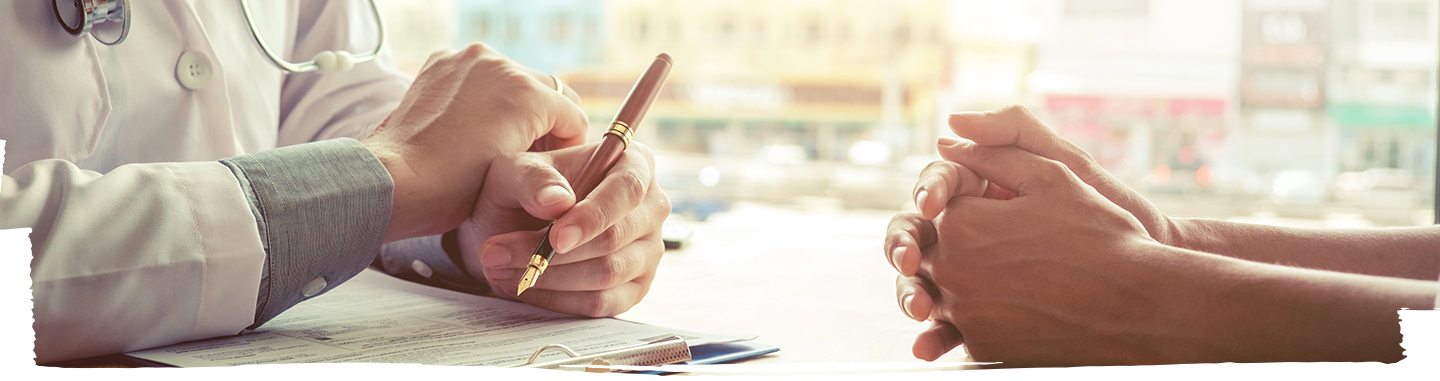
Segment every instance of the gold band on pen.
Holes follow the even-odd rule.
[[[633,131],[624,121],[613,121],[606,133],[608,135],[614,135],[620,138],[627,148],[633,136]]]
[[[540,256],[532,256],[528,264],[528,267],[536,268],[537,274],[545,272],[548,267],[548,260]]]

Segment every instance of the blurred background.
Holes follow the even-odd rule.
[[[636,79],[657,52],[670,52],[677,64],[636,138],[655,149],[660,182],[675,204],[672,220],[707,221],[752,211],[750,223],[772,218],[775,210],[826,216],[870,216],[881,222],[896,211],[913,210],[910,191],[923,165],[938,158],[933,144],[939,135],[953,135],[944,122],[950,112],[1024,104],[1060,134],[1090,152],[1106,168],[1170,214],[1289,225],[1341,227],[1433,224],[1437,88],[1437,2],[1433,0],[899,0],[618,0],[428,1],[380,0],[399,67],[414,74],[432,51],[482,41],[531,68],[557,75],[580,94],[597,138]]]

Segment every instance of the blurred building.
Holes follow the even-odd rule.
[[[456,9],[454,1],[418,1],[396,0],[377,0],[376,4],[386,25],[387,43],[394,55],[397,68],[413,75],[421,68],[430,54],[438,50],[450,48],[468,43],[468,39],[458,43],[451,39],[454,33]]]
[[[1436,2],[1425,0],[1336,0],[1333,6],[1335,25],[1327,80],[1328,116],[1340,131],[1341,150],[1337,166],[1342,171],[1356,171],[1379,167],[1407,169],[1419,174],[1433,174],[1435,143],[1436,80],[1438,33]]]
[[[1331,46],[1326,81],[1326,115],[1335,139],[1335,153],[1331,168],[1340,201],[1353,201],[1372,221],[1408,224],[1413,220],[1403,212],[1386,216],[1385,209],[1407,212],[1433,201],[1436,146],[1436,69],[1440,62],[1440,20],[1440,8],[1434,0],[1332,0],[1330,16],[1333,20]]]
[[[1245,0],[1242,12],[1241,40],[1242,52],[1240,61],[1242,76],[1238,89],[1241,104],[1239,138],[1235,153],[1246,165],[1245,172],[1263,184],[1270,185],[1265,180],[1279,181],[1282,189],[1303,189],[1314,194],[1308,207],[1317,209],[1324,200],[1324,178],[1334,176],[1336,140],[1325,114],[1329,87],[1325,76],[1331,64],[1330,54],[1334,41],[1331,3],[1327,0]],[[1290,187],[1285,184],[1291,178],[1315,179],[1312,184],[1302,187]],[[1284,205],[1287,195],[1281,194],[1275,198]]]
[[[1034,69],[1027,79],[1034,111],[1063,136],[1090,152],[1102,165],[1122,179],[1150,191],[1192,192],[1209,189],[1233,173],[1234,162],[1227,160],[1233,137],[1234,96],[1238,73],[1240,17],[1239,1],[1141,0],[1057,0],[1049,3],[1046,24],[1051,26],[1036,45]]]
[[[741,197],[780,201],[806,195],[846,198],[847,202],[875,202],[891,209],[906,201],[915,175],[897,172],[907,156],[932,155],[937,126],[943,123],[941,95],[952,81],[950,66],[956,47],[948,19],[956,2],[947,0],[876,1],[866,0],[816,1],[693,1],[610,0],[602,63],[563,72],[566,82],[584,96],[584,107],[593,120],[608,122],[644,66],[659,52],[669,52],[677,62],[665,88],[650,111],[638,138],[665,153],[675,173],[691,173],[705,167],[718,168],[722,182],[737,186],[726,191]],[[666,189],[687,189],[685,184],[669,184]]]
[[[605,15],[606,2],[582,0],[538,0],[516,1],[494,0],[468,0],[455,3],[456,27],[454,31],[455,40],[467,43],[474,41],[482,42],[535,70],[551,73],[600,63],[605,42],[609,38]]]

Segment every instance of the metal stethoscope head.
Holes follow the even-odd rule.
[[[130,0],[54,0],[52,5],[56,18],[66,31],[73,35],[79,36],[88,32],[99,42],[106,45],[114,45],[120,43],[127,37],[129,30]]]
[[[53,8],[57,19],[64,29],[72,35],[80,36],[88,32],[99,42],[106,45],[114,45],[124,41],[128,34],[130,25],[130,0],[53,0]],[[322,51],[309,61],[296,63],[288,61],[276,54],[268,47],[259,33],[247,1],[239,0],[240,6],[255,42],[262,52],[277,67],[287,72],[298,73],[315,71],[328,72],[343,72],[357,64],[372,61],[378,56],[386,41],[385,27],[378,8],[373,0],[369,1],[376,24],[378,37],[376,47],[372,51],[356,55],[347,51]]]

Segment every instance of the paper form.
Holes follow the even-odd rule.
[[[685,338],[690,345],[748,340],[754,337],[711,335],[640,324],[616,319],[589,319],[553,312],[521,303],[465,294],[403,281],[368,268],[336,289],[291,308],[257,330],[236,336],[211,339],[128,353],[126,355],[182,367],[232,366],[253,364],[362,362],[371,363],[414,363],[436,365],[466,365],[509,366],[523,364],[536,349],[547,344],[563,344],[582,354],[629,346],[676,334]],[[566,357],[557,351],[551,351],[536,361],[547,361]]]

